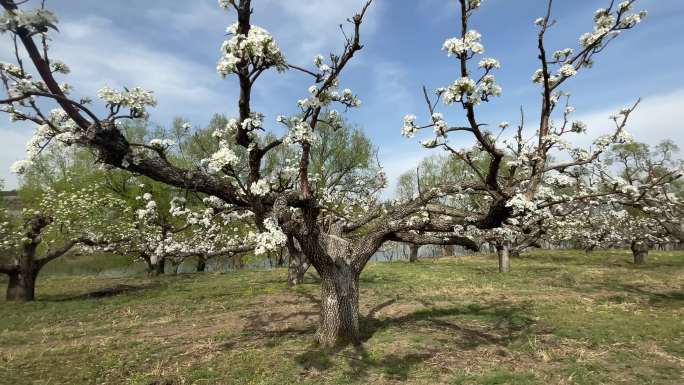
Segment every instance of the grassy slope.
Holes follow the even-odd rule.
[[[322,384],[395,384],[681,384],[684,371],[684,253],[653,253],[646,267],[633,267],[628,252],[598,252],[588,257],[578,252],[536,252],[513,260],[514,273],[504,276],[496,273],[495,260],[479,257],[405,263],[373,264],[362,274],[362,329],[366,340],[363,351],[349,347],[335,352],[319,352],[312,344],[317,318],[318,287],[313,277],[296,290],[285,287],[285,270],[251,271],[225,274],[187,275],[177,277],[112,279],[88,277],[46,277],[39,282],[37,303],[25,304],[0,303],[0,384]],[[121,293],[96,299],[84,295],[105,288],[126,289]]]

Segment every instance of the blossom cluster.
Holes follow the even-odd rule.
[[[484,53],[484,47],[481,42],[481,34],[474,30],[469,30],[462,39],[455,37],[446,40],[443,45],[443,50],[445,50],[449,56],[455,56],[458,58],[466,58],[471,57],[475,54],[480,54]]]
[[[0,33],[4,33],[8,31],[16,32],[21,28],[26,29],[32,33],[42,33],[47,32],[48,28],[56,29],[55,24],[57,24],[57,18],[53,12],[40,8],[39,9],[23,11],[25,10],[17,9],[12,11],[6,10],[2,16],[0,16]]]
[[[274,251],[285,245],[287,238],[278,224],[278,220],[271,218],[266,218],[263,223],[264,225],[265,231],[254,234],[251,234],[255,241],[256,246],[254,251],[256,255],[263,255],[270,251]]]
[[[106,102],[110,108],[118,108],[123,107],[129,109],[132,117],[137,118],[146,117],[146,107],[154,107],[157,103],[156,99],[151,91],[147,91],[140,87],[134,87],[133,89],[121,91],[108,87],[104,87],[97,92],[97,97]]]
[[[238,33],[238,22],[227,28],[227,33],[233,36],[222,43],[221,50],[222,55],[217,65],[217,71],[224,78],[229,75],[237,72],[239,63],[251,64],[256,68],[263,69],[274,67],[279,71],[283,71],[287,69],[287,64],[284,56],[270,33],[266,30],[255,25],[251,25],[247,34]]]

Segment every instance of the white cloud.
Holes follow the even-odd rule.
[[[367,0],[287,0],[265,0],[252,3],[254,10],[251,22],[268,30],[274,37],[283,51],[293,64],[309,64],[314,55],[321,53],[326,54],[342,47],[343,37],[338,25],[343,24],[349,34],[350,24],[345,21],[361,10]],[[147,19],[167,25],[181,33],[197,31],[214,36],[221,36],[228,25],[234,23],[236,18],[234,11],[225,11],[219,8],[215,1],[196,1],[192,2],[161,3],[161,7],[148,10],[145,15]],[[368,36],[377,30],[381,8],[381,2],[374,2],[365,15],[362,34]]]
[[[664,139],[670,139],[680,145],[684,145],[684,89],[677,89],[664,93],[645,97],[630,117],[626,129],[638,141],[654,145]],[[576,118],[588,124],[588,134],[580,137],[575,143],[587,145],[599,135],[609,133],[614,130],[614,123],[608,118],[631,103],[624,104],[578,116]]]
[[[205,110],[209,106],[220,107],[219,101],[226,98],[214,88],[221,83],[212,65],[201,64],[187,59],[176,53],[165,52],[141,43],[137,38],[116,27],[111,20],[95,16],[88,16],[77,21],[67,21],[60,25],[61,33],[56,36],[53,45],[53,56],[65,61],[72,69],[72,74],[67,79],[79,91],[92,96],[103,85],[114,87],[128,87],[139,86],[154,91],[159,101],[159,111],[164,115],[175,115],[181,106],[186,110],[191,111],[198,108]]]
[[[331,53],[335,48],[339,53],[343,43],[343,36],[339,28],[340,23],[350,35],[350,24],[345,21],[361,10],[367,0],[319,0],[315,1],[307,0],[266,0],[255,3],[255,23],[260,23],[271,31],[287,56],[295,63],[304,63],[309,64],[314,55]],[[364,41],[377,30],[381,12],[381,3],[376,1],[371,6],[366,13],[361,33]]]
[[[372,64],[368,62],[369,71],[372,77],[374,95],[379,97],[378,102],[384,104],[403,106],[408,108],[412,105],[415,94],[419,92],[417,89],[410,89],[411,82],[406,81],[411,78],[408,69],[400,63],[387,61],[374,61]]]

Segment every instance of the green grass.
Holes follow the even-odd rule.
[[[226,273],[193,274],[155,278],[108,278],[64,275],[82,270],[75,261],[65,261],[39,278],[37,302],[25,304],[0,302],[0,384],[292,384],[681,384],[684,373],[684,253],[652,252],[647,266],[637,267],[631,264],[628,251],[596,252],[589,256],[577,251],[535,251],[513,261],[513,273],[498,275],[494,258],[484,256],[421,261],[414,264],[400,262],[371,264],[361,277],[361,329],[365,341],[362,349],[349,347],[331,353],[318,350],[313,342],[317,319],[318,284],[312,274],[301,287],[290,289],[285,284],[286,270],[255,270]],[[80,263],[94,272],[125,265],[124,257],[103,262],[99,259]],[[106,288],[116,288],[107,296],[89,296]]]

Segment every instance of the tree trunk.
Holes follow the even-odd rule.
[[[346,264],[336,264],[328,267],[327,271],[319,272],[322,281],[320,326],[316,334],[321,347],[328,348],[349,343],[356,345],[361,345],[358,313],[359,290],[359,274]]]
[[[165,262],[166,262],[165,258],[161,258],[155,263],[150,265],[149,275],[152,276],[159,276],[164,274],[165,270]]]
[[[37,271],[28,271],[26,274],[19,272],[9,274],[9,281],[6,296],[7,301],[33,301],[35,298],[35,284],[37,273]]]
[[[296,255],[291,255],[289,259],[288,272],[288,286],[295,286],[303,283],[304,281],[305,274],[309,267],[309,264],[305,257],[300,253],[294,254]]]
[[[282,249],[277,253],[276,258],[276,267],[284,267],[285,265],[285,253]]]
[[[509,254],[509,249],[507,245],[497,245],[497,251],[499,266],[499,273],[506,273],[510,272],[510,267],[511,269]]]
[[[409,244],[409,252],[410,250],[409,258],[409,262],[411,262],[412,263],[417,261],[418,259],[418,254],[420,246],[415,244]]]
[[[198,256],[196,268],[197,272],[204,272],[206,269],[206,265],[207,259],[203,256]]]
[[[310,265],[309,261],[302,252],[300,247],[293,237],[288,237],[287,245],[288,261],[289,259],[288,268],[288,285],[293,286],[301,284],[304,282],[304,276]]]
[[[634,264],[637,265],[642,265],[646,263],[646,259],[648,255],[649,250],[649,246],[647,242],[642,240],[633,240],[631,244],[631,249],[633,254]]]

